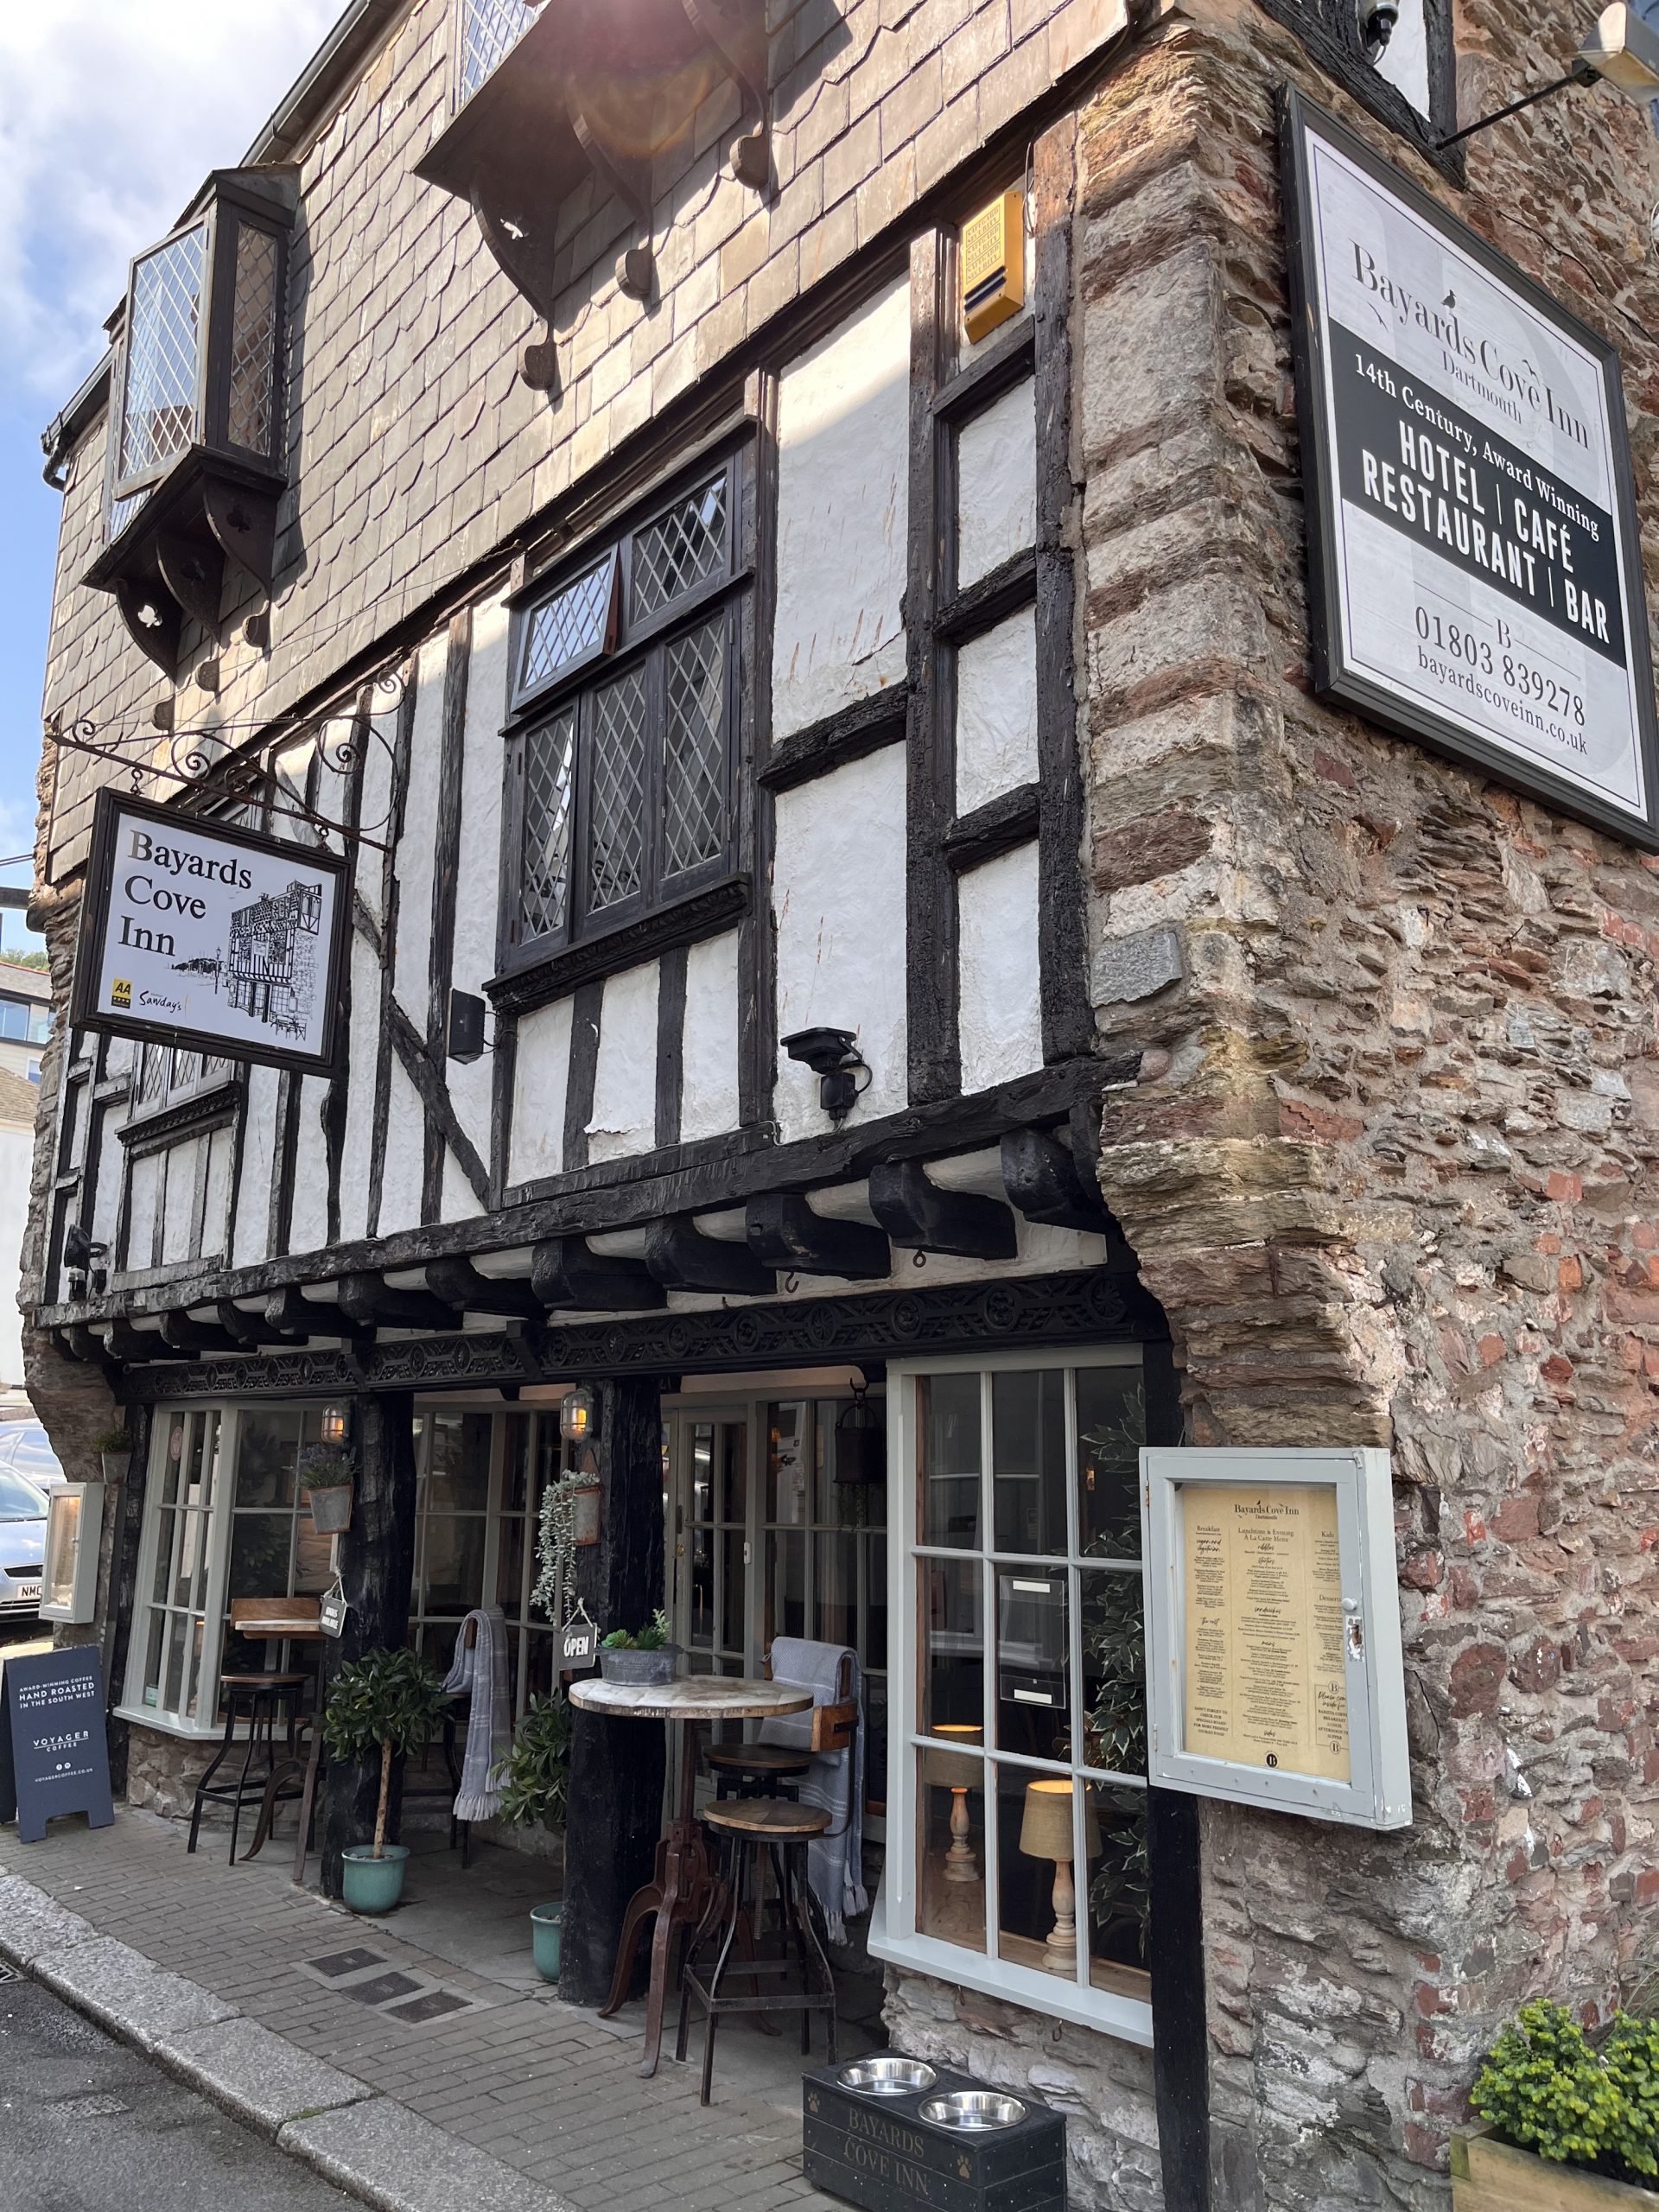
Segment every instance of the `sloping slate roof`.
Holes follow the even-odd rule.
[[[41,1094],[37,1084],[0,1068],[0,1123],[33,1126]]]

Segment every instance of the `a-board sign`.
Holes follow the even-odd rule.
[[[348,863],[320,848],[270,839],[204,817],[185,815],[105,789],[98,796],[70,1016],[77,1026],[321,1074],[334,1068],[349,906]]]
[[[1389,1459],[1382,1450],[1218,1450],[1147,1446],[1141,1454],[1147,1607],[1149,1777],[1154,1784],[1381,1828],[1407,1825],[1412,1818]]]
[[[1630,455],[1617,351],[1347,130],[1292,91],[1284,99],[1285,184],[1298,401],[1307,501],[1311,622],[1316,689],[1546,802],[1650,849],[1659,849],[1655,703]]]
[[[5,1659],[0,1689],[0,1822],[16,1817],[22,1841],[41,1840],[50,1819],[85,1812],[92,1827],[111,1826],[113,1820],[102,1672],[96,1644]]]

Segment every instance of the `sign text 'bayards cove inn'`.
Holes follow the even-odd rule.
[[[282,842],[127,798],[106,789],[99,796],[76,970],[73,1020],[80,1024],[149,1040],[185,1045],[251,1060],[321,1072],[332,1067],[346,904],[345,861],[317,848]]]
[[[1297,301],[1299,400],[1314,512],[1309,514],[1316,678],[1321,690],[1604,828],[1651,846],[1656,836],[1654,709],[1630,471],[1618,360],[1613,350],[1331,119],[1292,98],[1286,128]]]

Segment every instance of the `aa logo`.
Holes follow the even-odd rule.
[[[130,1009],[131,1005],[132,988],[130,982],[118,979],[112,981],[111,988],[111,1004],[118,1008]]]

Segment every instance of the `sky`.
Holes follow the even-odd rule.
[[[105,321],[123,295],[130,257],[169,229],[211,168],[235,166],[341,10],[337,0],[0,0],[0,862],[32,853],[45,650],[60,500],[43,481],[40,435],[102,354]],[[21,914],[6,913],[0,944],[7,952],[41,944],[24,931]],[[0,883],[27,884],[31,862],[0,866]]]

